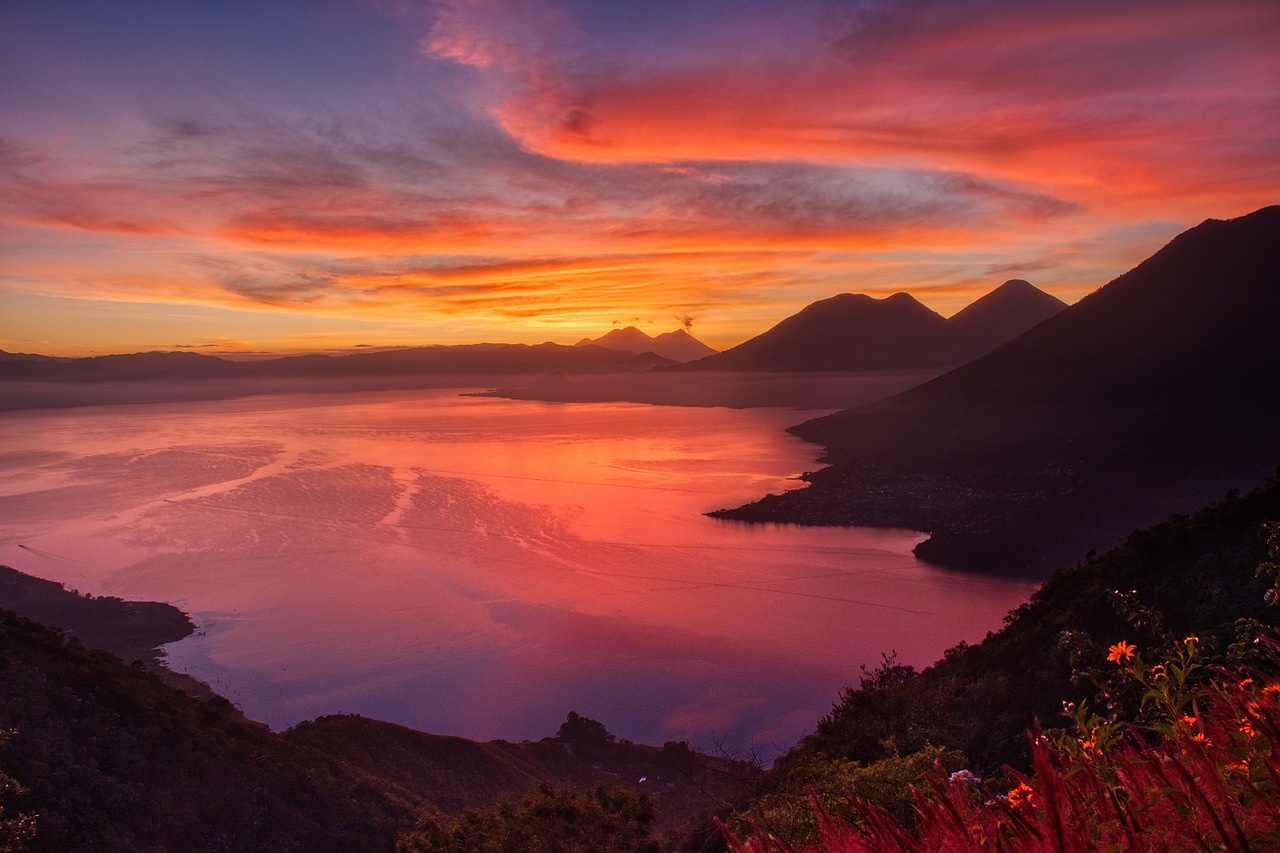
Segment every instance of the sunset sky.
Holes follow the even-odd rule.
[[[0,24],[0,349],[66,355],[181,348],[217,353],[491,341],[568,343],[629,323],[655,334],[685,325],[713,347],[734,345],[811,302],[840,292],[909,293],[946,315],[1009,278],[1022,277],[1070,302],[1097,288],[1205,217],[1231,218],[1280,201],[1280,4],[1274,0],[704,0],[423,0],[216,2],[3,0]]]

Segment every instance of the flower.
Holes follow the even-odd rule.
[[[1127,643],[1126,641],[1122,641],[1109,647],[1107,660],[1118,664],[1122,664],[1133,658],[1136,652],[1136,647]]]
[[[1017,786],[1008,792],[1007,797],[1010,806],[1014,808],[1031,807],[1034,801],[1034,791],[1024,782],[1020,782]]]

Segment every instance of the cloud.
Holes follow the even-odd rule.
[[[698,50],[671,48],[696,37],[676,29],[689,21],[676,15],[665,29],[636,32],[632,48],[611,54],[579,44],[604,34],[575,32],[557,21],[553,32],[537,27],[544,16],[524,20],[532,31],[524,40],[513,37],[502,14],[441,18],[436,38],[461,40],[494,60],[476,61],[465,51],[436,53],[475,66],[503,97],[492,114],[525,148],[557,158],[597,162],[763,160],[890,165],[978,174],[990,181],[1029,185],[1039,193],[1117,202],[1176,193],[1204,198],[1222,191],[1205,184],[1211,174],[1230,183],[1235,193],[1252,180],[1249,170],[1280,153],[1280,140],[1259,123],[1280,117],[1279,7],[1269,1],[1021,4],[998,0],[960,5],[933,1],[889,4],[748,4],[699,21]]]
[[[544,330],[599,327],[623,315],[651,321],[698,317],[699,331],[726,343],[735,324],[745,334],[832,292],[914,290],[957,300],[985,286],[984,276],[1037,271],[1063,294],[1092,288],[1160,246],[1160,238],[1207,216],[1237,216],[1280,195],[1280,50],[1280,7],[1273,2],[1142,0],[1130,3],[903,0],[729,0],[592,3],[585,0],[444,0],[396,19],[423,35],[415,47],[400,33],[394,71],[366,96],[254,105],[208,84],[197,97],[138,98],[140,114],[84,124],[74,146],[27,127],[0,144],[0,221],[15,235],[2,284],[55,295],[178,302],[413,322]],[[1119,223],[1154,223],[1159,229],[1103,239]],[[1084,261],[1087,247],[1099,247],[1103,261]]]

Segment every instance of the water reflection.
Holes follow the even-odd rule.
[[[807,529],[716,523],[700,513],[789,487],[818,451],[783,433],[797,414],[778,410],[681,409],[623,404],[563,405],[462,397],[443,391],[113,407],[6,415],[0,456],[0,561],[92,592],[173,601],[193,613],[204,633],[170,648],[173,665],[210,681],[256,718],[280,727],[324,713],[354,711],[432,731],[481,738],[537,738],[553,732],[570,708],[603,721],[617,734],[643,743],[679,739],[785,749],[827,711],[838,690],[885,649],[924,665],[960,639],[976,640],[1030,593],[1027,583],[959,576],[919,564],[909,553],[919,536],[909,531]]]

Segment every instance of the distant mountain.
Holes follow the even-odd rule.
[[[38,362],[65,361],[66,359],[50,356],[27,353],[11,353],[0,349],[0,362],[15,361],[33,361]]]
[[[907,294],[900,293],[878,300],[866,295],[845,293],[811,304],[762,334],[721,353],[687,364],[684,369],[751,371],[791,371],[866,370],[932,366],[945,356],[939,352],[938,341],[944,336],[948,321]]]
[[[632,325],[621,329],[615,329],[598,338],[584,338],[575,345],[580,347],[590,345],[639,354],[651,352],[663,358],[678,362],[687,362],[715,354],[716,350],[699,341],[683,329],[665,333],[652,337]]]
[[[862,371],[955,366],[978,356],[1014,338],[1067,306],[1022,280],[1009,281],[948,320],[902,292],[878,300],[864,294],[841,294],[812,304],[758,336],[721,353],[701,359],[682,368],[689,370],[780,371]]]
[[[232,362],[218,357],[185,352],[152,352],[84,358],[52,360],[0,359],[0,379],[34,379],[70,382],[87,381],[214,378],[249,379],[289,377],[302,378],[385,377],[440,373],[507,374],[532,374],[559,371],[595,372],[604,371],[646,370],[658,364],[671,364],[674,359],[637,359],[633,353],[596,346],[570,347],[546,343],[537,345],[489,344],[417,347],[340,356],[318,355],[291,356],[248,362]]]
[[[1043,571],[1092,547],[1104,547],[1131,529],[1267,476],[1280,462],[1280,396],[1276,392],[1280,351],[1280,207],[1270,207],[1232,221],[1207,221],[1183,234],[1138,267],[987,355],[895,397],[802,424],[791,431],[826,447],[831,467],[811,476],[813,486],[727,513],[731,517],[827,524],[887,524],[932,531],[933,538],[916,549],[921,558],[981,570]]]
[[[50,379],[56,381],[96,381],[118,379],[160,379],[205,378],[235,375],[242,365],[215,357],[188,352],[145,352],[140,353],[64,359],[0,359],[0,379]]]
[[[949,318],[948,325],[954,339],[955,355],[961,363],[982,355],[999,345],[1015,338],[1065,309],[1067,305],[1057,298],[1038,289],[1025,280],[1013,278]]]

